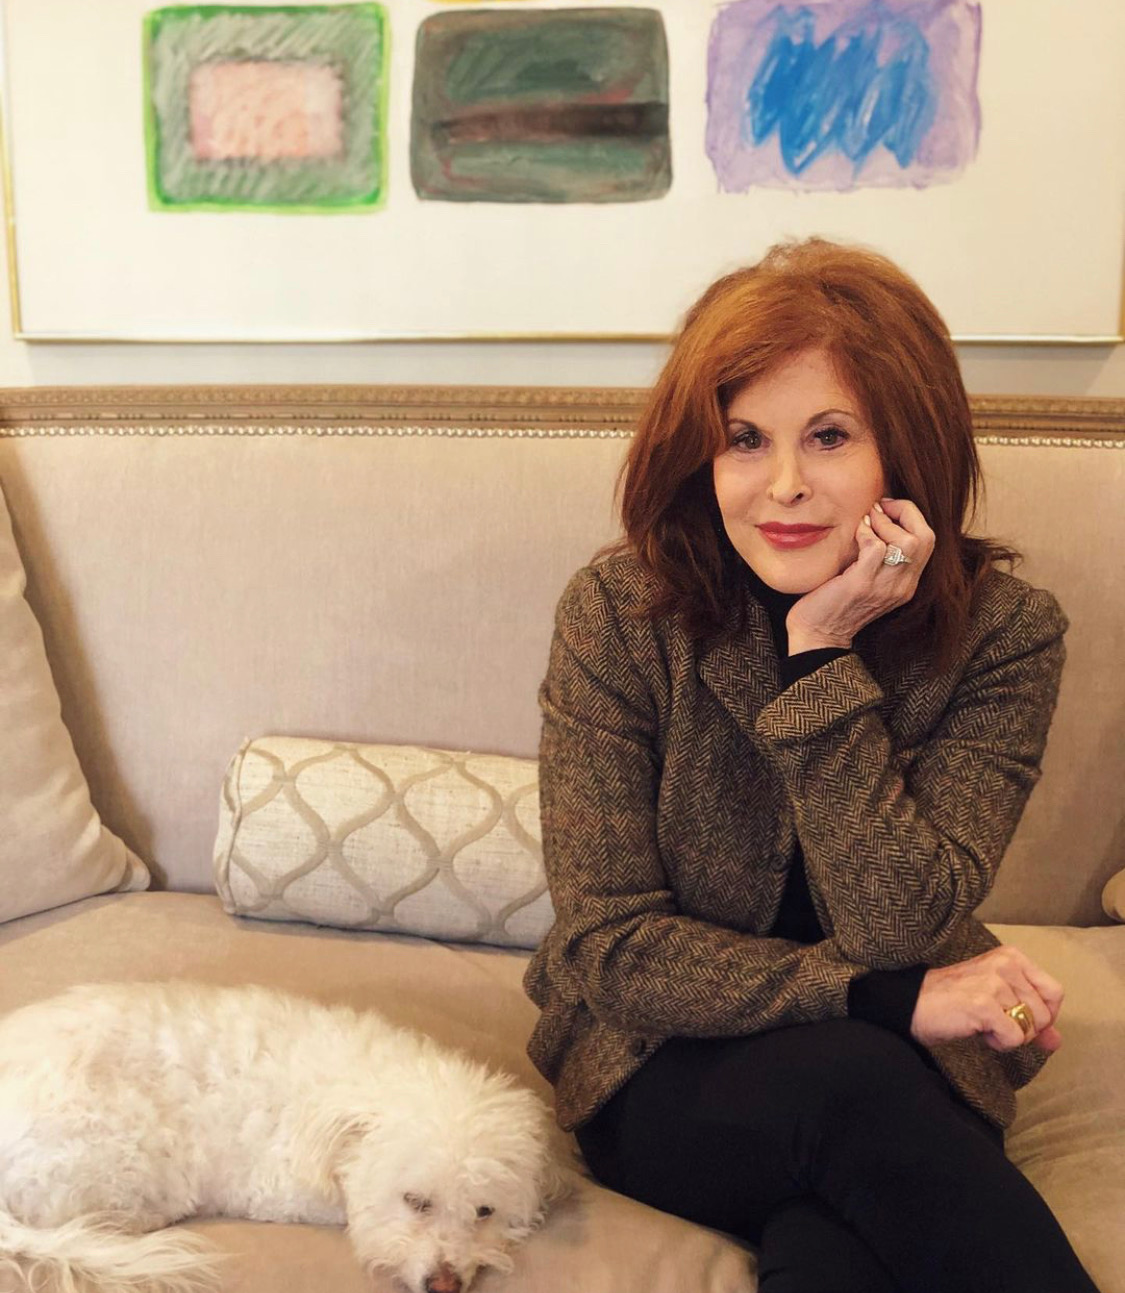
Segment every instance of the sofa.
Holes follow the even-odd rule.
[[[328,388],[80,388],[0,390],[0,484],[10,521],[6,569],[0,524],[0,613],[37,625],[45,655],[36,686],[56,696],[47,744],[59,758],[57,773],[29,775],[35,744],[14,726],[31,665],[10,650],[0,665],[0,797],[24,794],[23,837],[0,825],[0,1014],[82,982],[187,978],[213,983],[259,983],[382,1012],[505,1070],[550,1099],[523,1050],[536,1016],[520,978],[551,911],[536,856],[535,763],[539,726],[536,691],[546,664],[554,606],[570,574],[616,533],[612,491],[642,393],[620,389]],[[1102,1293],[1125,1293],[1125,878],[1125,696],[1119,654],[1125,631],[1125,401],[988,398],[973,400],[987,489],[976,525],[1025,552],[1017,574],[1056,593],[1070,619],[1067,665],[1041,777],[981,917],[1064,983],[1063,1047],[1019,1098],[1007,1152],[1049,1202]],[[456,901],[483,910],[475,884],[516,884],[502,920],[464,923],[401,907],[340,910],[328,899],[232,876],[233,836],[252,820],[231,795],[262,737],[348,755],[377,746],[387,759],[485,760],[463,785],[507,778],[508,842],[524,870],[515,881],[502,849],[458,873]],[[520,1252],[512,1275],[482,1274],[479,1293],[753,1293],[755,1253],[728,1236],[655,1212],[583,1179]],[[339,1230],[203,1218],[186,1223],[227,1252],[226,1290],[359,1292],[366,1283]],[[50,832],[69,821],[84,856],[71,871]],[[446,793],[433,773],[431,801]]]

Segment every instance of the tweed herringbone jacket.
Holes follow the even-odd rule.
[[[535,1065],[555,1087],[557,1119],[568,1131],[587,1121],[669,1036],[724,1037],[846,1016],[848,983],[868,970],[958,962],[997,946],[997,939],[971,916],[989,889],[1040,768],[1065,656],[1066,618],[1052,595],[998,570],[985,577],[955,667],[936,677],[919,663],[882,664],[876,622],[857,637],[854,649],[781,690],[778,660],[765,610],[746,589],[743,629],[700,648],[674,620],[634,619],[629,612],[649,602],[655,585],[631,555],[619,555],[577,572],[560,600],[541,704],[540,792],[544,858],[557,919],[525,973],[525,989],[542,1011],[528,1048]],[[1033,1077],[1046,1055],[1033,1045],[1000,1054],[976,1037],[930,1048],[939,1067],[971,1106],[1002,1128],[1014,1117],[1014,1091]],[[810,946],[766,936],[776,918],[796,838],[803,848],[811,898],[826,938]]]

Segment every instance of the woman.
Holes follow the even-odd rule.
[[[1015,1095],[1059,1044],[1060,984],[1016,948],[1002,946],[971,914],[986,896],[1038,773],[1063,663],[1066,619],[1051,595],[995,568],[1018,554],[962,531],[980,479],[968,403],[946,327],[920,289],[882,256],[813,240],[774,248],[759,265],[721,278],[693,307],[649,401],[623,471],[624,541],[574,577],[561,599],[542,701],[541,790],[544,853],[557,922],[527,969],[526,988],[542,1012],[529,1048],[596,1177],[615,1190],[758,1244],[762,1293],[1078,1291],[1094,1288],[1046,1205],[1002,1152]]]

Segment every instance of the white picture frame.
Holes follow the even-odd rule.
[[[339,215],[154,210],[147,196],[142,22],[153,0],[4,0],[4,119],[12,294],[17,338],[181,342],[341,342],[407,339],[664,339],[708,281],[738,265],[750,263],[778,238],[816,234],[876,247],[900,263],[934,299],[958,341],[1105,344],[1121,340],[1125,215],[1125,120],[1118,87],[1125,82],[1125,6],[1089,0],[979,0],[982,25],[978,82],[981,125],[976,155],[955,177],[923,188],[859,187],[845,193],[753,188],[745,193],[723,192],[707,151],[708,39],[720,6],[695,0],[618,0],[618,6],[659,10],[667,36],[672,184],[664,195],[644,202],[514,203],[421,200],[412,187],[410,160],[413,60],[418,26],[434,14],[467,9],[430,0],[383,0],[390,26],[386,196],[378,208]],[[591,7],[582,0],[510,0],[475,7],[523,13]]]

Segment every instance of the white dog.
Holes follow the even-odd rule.
[[[209,1215],[283,1222],[345,1224],[364,1269],[390,1272],[412,1293],[463,1293],[480,1267],[512,1268],[508,1248],[531,1233],[565,1177],[551,1150],[548,1113],[534,1093],[372,1013],[322,1005],[269,990],[168,983],[92,985],[16,1011],[0,1021],[0,1270],[17,1271],[30,1285],[46,1274],[68,1293],[82,1282],[101,1289],[191,1289],[216,1281],[215,1250],[188,1233],[153,1233],[181,1219]]]

